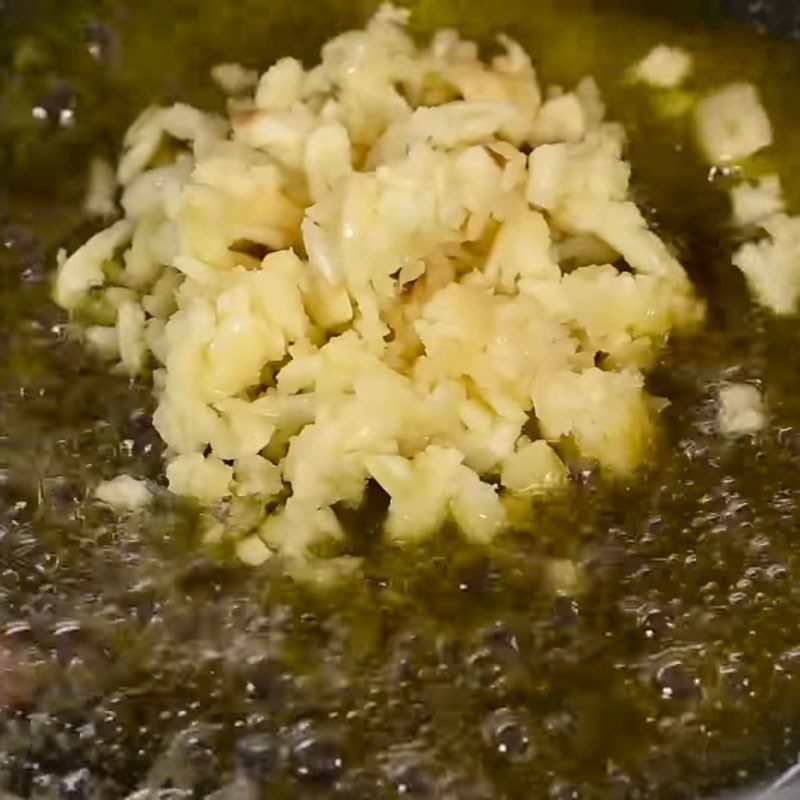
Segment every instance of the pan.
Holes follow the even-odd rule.
[[[6,0],[0,3],[0,797],[80,800],[182,798],[521,798],[559,800],[787,800],[800,797],[800,543],[800,418],[798,324],[758,309],[730,265],[731,235],[718,187],[731,177],[702,167],[679,126],[654,112],[650,97],[624,80],[625,68],[662,41],[690,49],[708,86],[743,79],[761,87],[777,133],[771,165],[781,170],[790,204],[800,194],[795,87],[800,71],[800,3],[785,1],[638,2],[421,0],[413,5],[412,32],[423,39],[439,27],[454,27],[490,48],[492,34],[504,30],[528,48],[545,80],[568,86],[590,72],[607,91],[608,108],[629,127],[639,203],[678,251],[709,309],[708,328],[688,342],[675,342],[651,377],[652,392],[671,398],[663,417],[668,452],[629,485],[611,484],[588,463],[571,464],[572,495],[492,550],[462,542],[447,532],[408,552],[385,544],[378,533],[387,501],[376,492],[358,512],[342,510],[348,554],[362,567],[343,587],[308,586],[271,563],[255,569],[239,564],[224,544],[209,544],[207,511],[169,496],[164,476],[163,443],[151,424],[153,401],[147,383],[109,374],[74,338],[66,315],[50,300],[57,252],[71,251],[99,227],[85,211],[87,177],[95,164],[115,161],[126,126],[150,103],[182,101],[219,109],[224,99],[208,77],[213,64],[235,61],[261,71],[287,53],[311,63],[324,40],[365,23],[375,4],[360,2],[265,0]],[[767,393],[770,429],[752,440],[723,442],[713,429],[719,386],[744,381]],[[94,500],[93,486],[123,472],[140,477],[156,499],[148,513],[118,516]]]

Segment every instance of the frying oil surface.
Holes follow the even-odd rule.
[[[351,5],[271,3],[147,2],[124,7],[114,2],[51,8],[52,22],[11,26],[2,81],[3,248],[0,276],[0,630],[0,787],[22,796],[119,797],[143,784],[201,797],[236,781],[277,797],[691,798],[765,777],[791,762],[800,745],[799,546],[796,533],[800,487],[800,368],[795,321],[776,322],[752,310],[741,279],[731,266],[726,200],[695,156],[682,123],[658,121],[645,91],[622,86],[622,70],[661,40],[686,46],[697,56],[699,88],[742,77],[760,85],[777,132],[773,160],[797,206],[797,110],[791,100],[799,58],[792,48],[737,31],[678,26],[630,14],[586,13],[588,4],[499,4],[420,2],[416,17],[420,32],[455,23],[469,36],[506,28],[534,53],[543,81],[570,85],[585,73],[595,74],[616,117],[633,130],[632,155],[641,196],[710,304],[709,330],[695,341],[676,344],[652,381],[652,391],[674,400],[665,415],[665,446],[637,486],[612,489],[578,468],[571,502],[542,510],[528,532],[507,539],[491,552],[470,548],[445,534],[413,557],[380,545],[373,533],[385,501],[376,495],[364,511],[347,518],[354,554],[365,557],[365,577],[334,593],[314,597],[268,571],[249,572],[197,543],[195,512],[162,499],[150,515],[120,522],[88,501],[90,485],[123,472],[155,478],[161,473],[159,437],[147,425],[146,390],[109,377],[64,337],[62,317],[46,300],[54,248],[86,238],[78,214],[87,159],[98,150],[113,154],[120,133],[144,104],[161,98],[220,103],[208,90],[207,68],[224,59],[262,67],[286,52],[309,56],[336,30],[362,22],[366,9]],[[761,380],[769,403],[771,428],[758,440],[724,441],[715,432],[715,394],[722,379]]]

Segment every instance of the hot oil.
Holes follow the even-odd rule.
[[[491,48],[491,32],[504,28],[532,50],[543,82],[570,86],[585,73],[596,75],[613,117],[629,127],[638,197],[662,233],[674,243],[709,305],[709,328],[694,340],[674,343],[651,380],[651,390],[672,400],[664,416],[664,446],[635,485],[610,487],[590,470],[579,471],[568,499],[539,507],[528,526],[487,551],[466,545],[450,530],[420,549],[398,551],[380,542],[379,519],[386,500],[375,494],[365,512],[347,517],[353,553],[364,557],[363,573],[340,588],[318,592],[296,586],[273,567],[251,572],[197,542],[198,511],[161,495],[151,514],[121,521],[89,502],[89,486],[123,472],[160,479],[160,443],[148,423],[149,388],[109,376],[64,335],[64,319],[47,300],[47,274],[58,246],[78,243],[88,230],[79,215],[85,161],[98,150],[112,156],[124,129],[138,110],[158,98],[221,105],[207,78],[208,66],[225,59],[262,67],[286,52],[310,58],[333,31],[360,24],[366,11],[355,4],[141,0],[128,8],[111,2],[40,5],[38,18],[8,23],[7,55],[18,63],[2,77],[3,227],[0,360],[0,675],[0,787],[22,796],[121,797],[146,781],[199,797],[238,780],[272,797],[697,798],[768,777],[792,762],[800,745],[799,571],[800,423],[797,323],[773,320],[753,308],[729,258],[733,242],[722,184],[695,155],[687,120],[659,118],[650,92],[624,83],[624,68],[662,41],[687,46],[698,60],[692,87],[704,91],[726,80],[752,80],[761,87],[776,130],[776,145],[755,166],[779,169],[794,208],[798,209],[797,107],[793,100],[799,57],[795,47],[720,24],[711,14],[682,14],[680,22],[578,2],[505,3],[419,2],[414,25],[420,36],[441,25],[456,25]],[[717,385],[729,379],[761,381],[771,413],[770,430],[754,440],[723,442],[714,429]],[[77,784],[86,794],[63,795]]]

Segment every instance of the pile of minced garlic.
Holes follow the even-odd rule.
[[[475,44],[443,29],[422,49],[406,33],[407,12],[386,5],[363,30],[345,33],[324,45],[320,65],[308,70],[293,57],[279,60],[257,81],[254,96],[244,96],[256,76],[228,64],[214,76],[232,90],[229,120],[185,105],[148,109],[128,131],[117,173],[124,216],[60,263],[54,297],[80,324],[86,342],[131,375],[151,375],[158,406],[152,422],[166,443],[170,491],[208,504],[246,500],[264,510],[239,548],[243,559],[259,564],[275,553],[302,560],[319,544],[343,535],[333,507],[359,505],[371,480],[391,497],[385,535],[399,542],[422,540],[450,520],[471,540],[485,543],[509,525],[510,512],[522,499],[560,489],[567,479],[566,459],[593,459],[611,475],[627,476],[640,464],[652,442],[659,403],[644,391],[644,376],[670,333],[691,331],[704,314],[681,264],[648,225],[629,195],[630,167],[623,158],[625,130],[608,120],[596,83],[586,77],[571,92],[554,86],[543,94],[528,55],[512,40],[500,37],[502,52],[485,64]]]

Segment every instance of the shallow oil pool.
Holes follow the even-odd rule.
[[[497,3],[419,0],[419,32],[454,22],[478,38],[504,27],[532,49],[545,80],[571,82],[588,71],[598,76],[615,116],[632,126],[632,157],[642,200],[678,249],[710,306],[709,330],[695,341],[675,344],[650,383],[673,402],[665,415],[664,445],[637,486],[611,488],[577,464],[573,492],[563,504],[540,509],[528,530],[505,538],[491,553],[469,547],[447,530],[428,547],[402,552],[381,545],[376,525],[384,502],[376,493],[364,513],[349,517],[350,551],[364,557],[364,574],[337,591],[319,594],[295,586],[274,568],[252,572],[199,545],[197,511],[161,495],[151,515],[121,521],[87,501],[92,484],[124,471],[160,480],[160,442],[148,423],[148,389],[110,376],[65,337],[62,315],[46,299],[54,249],[80,240],[88,231],[79,214],[87,158],[98,149],[112,156],[121,132],[139,108],[158,98],[220,103],[206,76],[211,63],[234,59],[262,67],[287,51],[309,57],[334,31],[362,22],[368,5],[250,0],[220,5],[212,0],[49,2],[29,1],[7,16],[0,44],[0,739],[0,789],[25,798],[120,798],[148,786],[156,797],[383,798],[402,797],[686,800],[757,781],[791,764],[800,748],[800,353],[797,322],[777,322],[751,309],[741,280],[731,267],[724,195],[696,159],[680,124],[657,121],[643,92],[621,86],[621,68],[666,37],[698,51],[700,87],[728,78],[749,78],[763,85],[780,144],[763,158],[781,168],[791,199],[798,200],[798,108],[792,100],[800,56],[794,48],[682,13],[678,22],[610,10],[587,16],[588,2]],[[714,434],[715,396],[720,379],[760,381],[768,398],[772,425],[761,438],[729,444]],[[569,560],[579,567],[576,586],[553,580],[553,564]]]

